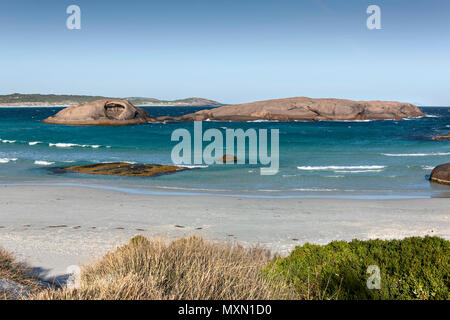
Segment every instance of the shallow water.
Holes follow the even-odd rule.
[[[62,166],[111,161],[125,161],[143,163],[171,163],[171,151],[177,142],[171,142],[171,133],[178,128],[185,128],[192,132],[193,123],[159,123],[121,127],[88,127],[42,124],[41,120],[57,112],[60,108],[0,108],[0,184],[42,184],[65,183],[88,185],[98,187],[118,188],[122,191],[155,194],[162,192],[173,194],[211,194],[259,197],[333,197],[356,198],[399,198],[445,196],[450,195],[450,187],[432,184],[426,179],[434,166],[450,161],[450,141],[431,141],[430,137],[450,132],[450,107],[438,108],[422,108],[428,116],[420,119],[353,122],[252,122],[242,123],[220,122],[203,122],[203,129],[216,128],[225,133],[226,128],[280,129],[280,172],[272,176],[260,176],[260,165],[209,165],[171,175],[144,178],[128,177],[94,176],[75,173],[63,173],[54,169]],[[205,107],[146,107],[150,114],[175,116],[200,110]]]

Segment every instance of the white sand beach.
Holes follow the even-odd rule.
[[[171,239],[182,236],[196,235],[213,240],[228,240],[247,245],[261,245],[281,254],[286,254],[296,245],[308,242],[324,244],[333,240],[370,239],[378,238],[387,239],[431,235],[450,239],[450,198],[395,200],[297,199],[256,199],[206,196],[177,196],[135,195],[114,191],[68,186],[1,186],[0,191],[0,245],[34,267],[40,268],[42,277],[52,277],[64,274],[68,266],[85,264],[94,260],[116,246],[125,243],[134,235],[140,234],[150,237],[160,237]]]

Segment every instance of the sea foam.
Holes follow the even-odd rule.
[[[381,154],[387,156],[392,157],[415,157],[434,156],[441,156],[450,155],[450,152],[445,153],[439,152],[435,152],[433,153],[420,153],[402,154],[395,154],[383,153]]]
[[[10,163],[8,162],[19,160],[16,158],[0,158],[0,163]]]
[[[51,165],[55,163],[56,162],[50,162],[46,161],[36,160],[35,162],[34,160],[34,164],[39,165]]]
[[[92,148],[96,149],[101,147],[101,145],[84,145],[72,143],[49,143],[50,148],[51,147],[68,148],[75,147],[88,148]],[[107,147],[109,147],[108,145]]]
[[[299,166],[296,168],[300,170],[313,171],[324,170],[324,171],[345,170],[378,170],[383,169],[387,166],[379,165],[371,165],[367,166]]]
[[[16,142],[16,140],[12,140],[0,139],[0,142],[4,143],[8,143],[12,144]]]
[[[376,170],[371,169],[367,169],[369,170],[336,170],[333,172],[338,173],[361,173],[376,172],[380,172],[384,170],[380,169]]]

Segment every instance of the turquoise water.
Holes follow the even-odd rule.
[[[260,176],[259,165],[209,165],[171,175],[144,178],[128,177],[96,176],[62,172],[56,169],[62,166],[113,161],[171,164],[171,149],[177,142],[170,141],[172,131],[179,128],[193,129],[193,123],[160,123],[121,127],[83,127],[42,124],[41,120],[57,112],[60,108],[0,108],[0,184],[74,184],[95,187],[115,188],[133,193],[208,194],[266,197],[338,197],[361,198],[388,198],[450,196],[450,187],[430,184],[427,178],[434,166],[450,161],[450,141],[431,141],[429,137],[450,132],[450,107],[423,108],[428,117],[399,121],[337,122],[261,122],[234,123],[228,122],[203,122],[203,128],[232,129],[280,129],[280,172],[275,176]],[[201,107],[146,107],[150,115],[180,115],[205,108]]]

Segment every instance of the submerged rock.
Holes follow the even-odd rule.
[[[156,120],[189,121],[213,120],[226,121],[241,121],[264,120],[293,121],[344,120],[380,120],[393,119],[400,120],[404,118],[417,117],[425,116],[417,106],[408,103],[381,101],[356,101],[340,99],[316,99],[304,97],[291,98],[261,101],[221,107],[209,110],[204,110],[178,117],[166,117]]]
[[[130,176],[153,176],[163,174],[172,173],[180,171],[187,170],[187,168],[180,167],[171,165],[149,164],[134,164],[122,162],[118,162],[114,163],[107,163],[95,164],[79,166],[65,167],[60,169],[90,174],[107,175]]]
[[[438,183],[450,185],[450,163],[446,163],[448,164],[443,164],[436,167],[432,170],[430,177],[430,181],[432,181]]]
[[[438,141],[441,140],[450,140],[450,132],[449,134],[438,136],[433,137],[432,140]]]
[[[113,126],[118,125],[126,125],[146,123],[150,121],[152,118],[144,109],[138,108],[133,105],[126,99],[101,99],[89,103],[68,107],[62,110],[53,116],[43,120],[44,123],[74,125],[109,125]]]

